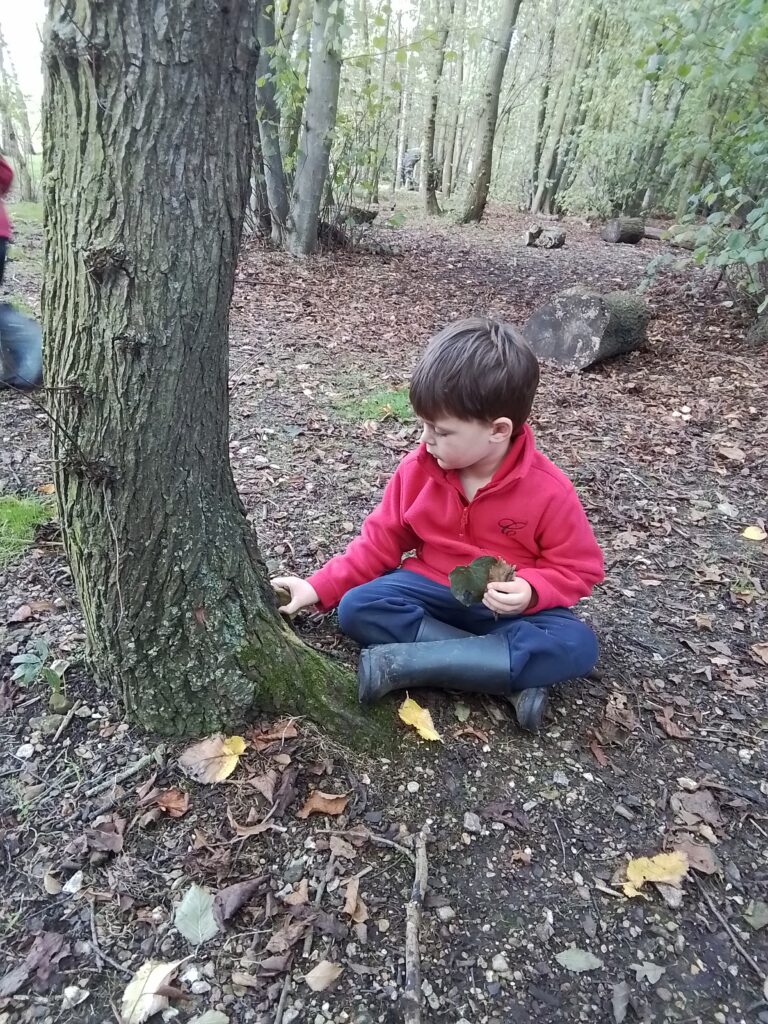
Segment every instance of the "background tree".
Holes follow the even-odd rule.
[[[52,4],[46,32],[44,134],[46,232],[43,309],[56,490],[61,525],[85,620],[89,659],[98,679],[118,690],[132,719],[164,734],[202,733],[240,723],[253,706],[303,713],[361,738],[375,728],[375,718],[357,713],[350,676],[300,643],[279,618],[256,541],[234,486],[228,455],[228,318],[243,217],[250,187],[251,131],[257,57],[254,0],[201,5],[195,0],[166,0],[163,19],[147,19],[142,0],[108,0],[73,13]]]

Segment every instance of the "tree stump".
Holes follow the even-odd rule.
[[[566,238],[565,232],[550,229],[543,233],[540,240],[540,244],[547,249],[556,249],[564,246]]]
[[[586,288],[572,288],[556,296],[532,315],[524,325],[523,333],[534,352],[541,360],[554,363],[569,371],[578,371],[609,358],[632,351],[640,346],[645,339],[645,330],[651,314],[642,296],[626,292],[614,292],[602,295]]]
[[[542,234],[544,228],[539,224],[531,224],[525,233],[524,242],[527,247],[533,246]]]
[[[617,218],[606,223],[601,232],[602,239],[608,242],[615,243],[637,244],[644,236],[645,226],[642,218]]]

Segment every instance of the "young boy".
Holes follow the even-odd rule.
[[[360,701],[374,701],[394,689],[425,687],[492,694],[510,698],[521,727],[534,731],[541,727],[550,686],[589,673],[597,660],[597,642],[591,629],[567,610],[603,579],[602,555],[571,482],[536,449],[528,420],[539,379],[539,364],[520,333],[508,324],[475,317],[451,324],[431,340],[411,379],[410,401],[424,424],[420,447],[401,462],[387,486],[380,504],[363,523],[360,536],[310,578],[277,578],[273,583],[290,591],[291,602],[281,610],[288,615],[313,604],[325,611],[337,605],[341,629],[363,646],[358,676]],[[482,555],[493,555],[517,567],[512,582],[489,582],[483,601],[467,608],[454,597],[447,582],[450,571]]]
[[[11,223],[1,198],[9,192],[13,179],[13,170],[0,151],[0,286],[3,282],[6,256],[11,236]]]

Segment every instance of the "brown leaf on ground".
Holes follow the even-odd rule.
[[[343,813],[349,801],[348,795],[329,794],[318,790],[314,790],[297,813],[297,817],[304,819],[308,818],[311,814],[324,814],[332,816],[337,816]]]
[[[289,906],[300,906],[308,903],[308,881],[305,877],[299,884],[298,889],[283,898],[283,902]]]
[[[723,827],[724,822],[716,799],[711,791],[706,789],[700,789],[694,792],[677,791],[670,798],[670,807],[681,822],[686,825],[695,825],[702,822],[715,828]]]
[[[34,972],[38,981],[45,984],[61,959],[69,955],[70,947],[63,934],[44,931],[37,935],[24,961],[0,979],[0,998],[7,998],[17,993]]]
[[[243,905],[249,901],[256,892],[263,888],[267,880],[267,876],[260,876],[253,879],[235,883],[220,890],[215,895],[213,905],[213,916],[220,929],[223,930],[225,923],[239,911]]]
[[[278,772],[274,769],[271,769],[260,775],[252,777],[248,780],[249,784],[258,790],[267,800],[271,805],[274,801],[275,788],[280,777]]]
[[[710,846],[697,843],[689,839],[682,839],[674,844],[673,849],[685,855],[691,868],[699,873],[710,875],[722,872],[722,864]]]
[[[343,909],[343,913],[349,916],[355,924],[361,924],[368,920],[369,915],[366,905],[359,894],[360,879],[355,876],[349,880],[347,887],[345,903]]]
[[[590,750],[598,764],[602,767],[608,766],[609,761],[603,749],[597,741],[593,740],[589,745]]]
[[[123,846],[123,835],[127,823],[125,819],[110,815],[95,820],[93,827],[86,829],[84,834],[89,849],[97,851],[116,853],[122,852]]]
[[[311,989],[316,992],[324,991],[330,986],[339,978],[343,971],[343,967],[339,964],[335,964],[323,959],[310,971],[304,976],[304,980]]]
[[[281,955],[274,955],[257,962],[260,976],[269,977],[282,973],[289,969],[292,958],[291,951]]]
[[[768,643],[759,643],[751,646],[751,650],[756,659],[764,665],[768,665]]]
[[[311,905],[293,907],[292,913],[295,919],[312,924],[318,931],[335,939],[342,940],[347,936],[348,930],[345,924],[338,920],[335,916],[317,908]]]
[[[489,738],[486,733],[472,726],[467,725],[457,729],[454,733],[454,738],[458,738],[467,735],[477,739],[481,742],[487,744],[489,743]]]
[[[9,618],[7,621],[14,624],[23,623],[29,620],[33,614],[32,610],[29,604],[22,604]]]
[[[273,953],[285,953],[302,938],[306,930],[312,922],[311,919],[295,921],[284,926],[272,936],[266,946],[266,951]]]
[[[528,816],[511,801],[507,800],[490,801],[481,811],[482,817],[501,822],[509,827],[522,830],[527,830],[529,826]]]
[[[333,835],[330,839],[330,850],[336,856],[348,860],[354,860],[357,856],[357,850],[348,842],[339,836]]]
[[[674,708],[667,706],[660,712],[656,712],[654,717],[665,733],[672,738],[679,739],[690,739],[693,734],[688,730],[673,720]]]
[[[273,818],[281,818],[296,796],[296,782],[299,772],[298,768],[293,767],[284,771],[280,785],[275,798],[274,804],[275,808]]]
[[[264,982],[261,977],[241,971],[233,971],[231,976],[232,984],[244,988],[263,988]]]
[[[621,728],[629,732],[633,731],[637,728],[638,722],[637,718],[632,709],[628,707],[626,695],[621,694],[612,694],[609,698],[604,711],[604,719],[608,722]]]
[[[170,789],[162,791],[156,797],[155,802],[162,811],[173,818],[179,818],[186,814],[189,808],[190,802],[189,794],[186,792],[177,788],[170,788]]]
[[[227,806],[227,814],[230,824],[238,836],[243,837],[248,837],[261,834],[269,830],[277,829],[284,831],[286,830],[275,825],[270,817],[263,820],[253,825],[241,825],[235,819],[230,808]]]
[[[264,728],[251,730],[246,734],[248,740],[257,751],[262,752],[276,743],[283,744],[286,740],[298,738],[298,731],[293,719],[284,719]]]

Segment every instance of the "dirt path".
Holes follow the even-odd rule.
[[[768,1020],[761,979],[768,973],[768,926],[757,930],[768,899],[768,785],[766,781],[766,545],[742,539],[741,531],[767,517],[768,360],[742,347],[740,317],[703,275],[684,272],[662,275],[648,291],[655,315],[646,350],[579,377],[546,371],[533,422],[540,447],[573,476],[607,554],[608,581],[583,609],[602,639],[601,680],[568,685],[556,695],[550,727],[536,740],[519,734],[500,705],[433,695],[424,698],[446,743],[436,748],[408,738],[395,764],[376,756],[354,762],[299,726],[300,736],[245,755],[232,784],[203,788],[180,775],[173,750],[125,783],[101,826],[125,831],[114,853],[93,837],[105,795],[86,796],[95,781],[152,749],[151,742],[120,724],[118,707],[76,667],[70,691],[84,703],[57,739],[47,734],[42,686],[8,690],[0,732],[1,844],[6,872],[6,909],[0,919],[0,955],[15,967],[40,929],[66,934],[70,954],[0,1007],[0,1021],[107,1021],[127,979],[114,965],[194,955],[179,971],[190,1002],[172,1001],[182,1022],[217,1005],[234,1021],[273,1022],[285,987],[284,1021],[401,1021],[405,908],[413,873],[408,854],[414,833],[426,826],[431,886],[423,926],[426,1021],[719,1021]],[[485,311],[519,322],[554,290],[583,281],[606,287],[635,287],[660,245],[607,246],[578,224],[569,224],[567,249],[544,254],[518,244],[525,221],[496,207],[481,228],[412,226],[395,234],[398,257],[340,256],[299,265],[278,254],[249,249],[242,260],[233,308],[231,460],[271,568],[305,572],[342,547],[371,507],[397,460],[414,442],[415,425],[375,415],[383,395],[402,386],[425,338],[447,319]],[[40,545],[0,577],[0,614],[9,620],[22,604],[40,603],[29,619],[8,625],[1,670],[36,637],[46,637],[56,653],[78,652],[81,626],[65,566]],[[193,880],[214,888],[269,874],[235,924],[195,952],[169,923],[173,905]],[[0,478],[7,489],[33,489],[48,480],[43,422],[28,399],[0,398]],[[618,879],[629,856],[650,855],[683,844],[702,871],[687,878],[681,905],[671,892],[625,900]],[[284,922],[286,885],[300,889],[304,878],[318,910],[311,945],[300,936],[291,960],[271,936]],[[238,841],[229,821],[259,820],[270,805],[247,780],[272,771],[286,790],[280,829]],[[180,819],[147,820],[135,789],[155,772],[155,788],[189,790],[190,810]],[[349,797],[341,818],[295,816],[313,787]],[[299,624],[306,638],[340,658],[354,657],[328,617]],[[345,968],[334,988],[314,994],[300,977],[324,957]],[[343,913],[347,878],[357,872],[368,919],[356,923]],[[573,972],[556,958],[571,945],[592,954],[589,971]],[[351,846],[328,846],[333,827],[361,832]],[[65,985],[90,993],[74,1010],[61,1008]],[[363,842],[362,828],[404,849]],[[74,877],[75,894],[51,891]]]

